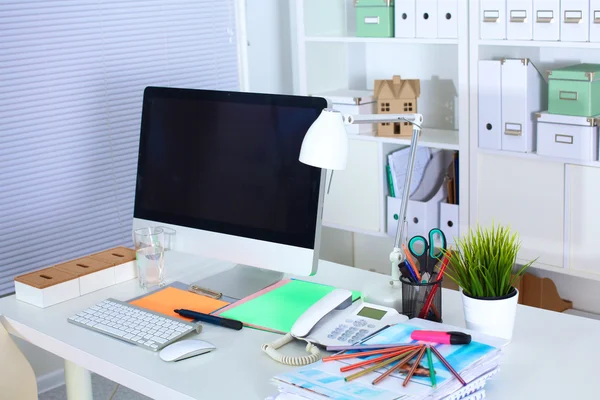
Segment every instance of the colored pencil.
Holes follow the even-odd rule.
[[[416,345],[413,343],[403,343],[401,344],[381,344],[359,345],[349,345],[331,346],[327,346],[325,350],[329,351],[356,350],[374,350],[378,349],[401,348],[412,347]]]
[[[408,355],[403,354],[396,356],[370,367],[351,375],[345,377],[345,381],[348,382],[363,376],[369,373],[386,366],[395,362],[405,357],[408,357]],[[414,350],[417,351],[419,350]]]
[[[444,365],[459,381],[463,386],[467,385],[463,378],[457,373],[447,361],[439,352],[435,347],[431,347],[431,350],[434,352],[436,356]]]
[[[433,304],[433,300],[438,289],[440,285],[438,284],[433,287],[426,300],[423,308],[419,314],[418,318],[424,318],[428,315],[429,311]],[[449,262],[450,257],[446,253],[445,255],[442,264],[438,273],[435,280],[437,281],[442,278],[447,266]],[[440,318],[439,313],[435,310],[433,310],[439,320]]]
[[[434,388],[436,388],[436,380],[435,371],[433,365],[433,360],[431,350],[431,346],[427,345],[427,354],[430,377],[433,389]]]
[[[414,350],[403,358],[403,359],[399,361],[397,365],[394,366],[389,368],[389,369],[374,380],[372,382],[373,385],[375,385],[382,381],[384,379],[395,371],[400,369],[413,358],[418,352],[418,350]]]
[[[414,348],[400,351],[392,353],[387,353],[379,357],[363,361],[342,367],[340,368],[340,372],[345,372],[359,368],[364,366],[383,361],[389,358],[404,354],[405,354],[419,348],[419,346],[415,346]]]
[[[412,256],[407,248],[405,244],[402,244],[402,247],[405,253],[406,257],[406,258],[409,262],[409,264],[412,268],[417,278],[417,282],[421,282],[421,276],[418,270],[417,266],[417,262]]]
[[[344,359],[355,358],[366,356],[377,355],[387,353],[392,353],[400,351],[404,349],[412,349],[409,347],[403,347],[401,348],[395,348],[381,349],[368,351],[357,353],[351,353],[335,355],[328,356],[323,358],[322,361],[326,362],[328,361],[332,361]],[[416,345],[411,347],[417,347]]]
[[[406,377],[403,383],[403,387],[407,386],[415,371],[419,365],[422,358],[426,350],[426,346],[423,346],[419,353],[418,352],[417,358],[412,367]]]

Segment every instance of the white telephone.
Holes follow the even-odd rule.
[[[305,365],[317,361],[321,358],[319,349],[315,345],[323,346],[346,345],[358,342],[386,326],[406,321],[407,317],[400,314],[394,309],[364,302],[362,299],[352,302],[352,292],[342,289],[335,289],[312,306],[297,320],[288,334],[282,338],[270,344],[262,346],[262,350],[278,362],[289,365]],[[295,338],[306,341],[307,345],[306,349],[312,355],[301,357],[291,357],[283,356],[277,349],[292,341]]]

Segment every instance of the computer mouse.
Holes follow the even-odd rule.
[[[214,345],[205,341],[193,339],[188,339],[179,341],[167,346],[160,351],[159,355],[162,360],[170,362],[173,361],[178,361],[192,357],[210,352],[216,349]]]

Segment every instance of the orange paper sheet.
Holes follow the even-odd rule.
[[[187,309],[208,314],[213,312],[229,304],[228,302],[193,293],[188,291],[172,287],[168,287],[131,302],[133,305],[166,315],[189,321],[190,319],[182,317],[173,311],[175,309]]]

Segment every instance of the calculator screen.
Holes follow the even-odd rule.
[[[368,307],[363,307],[358,313],[357,315],[368,318],[372,319],[379,320],[387,313],[387,311]]]

